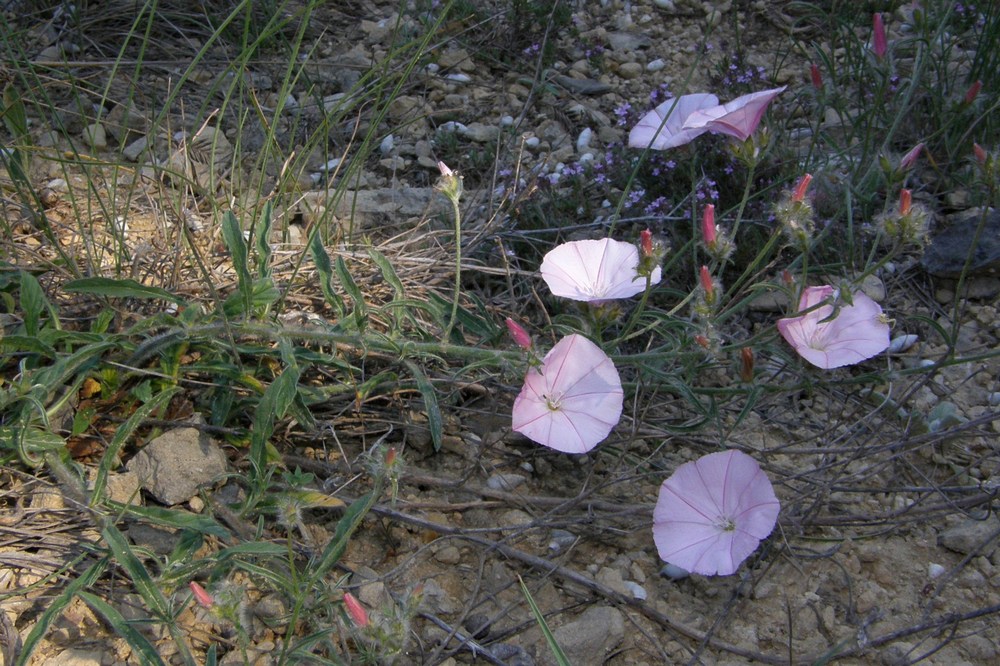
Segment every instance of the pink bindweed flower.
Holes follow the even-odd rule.
[[[645,290],[647,281],[640,277],[638,271],[640,260],[638,248],[632,244],[605,238],[598,240],[586,240],[567,242],[556,247],[547,253],[543,259],[540,269],[543,278],[554,295],[579,301],[592,302],[631,297]],[[651,284],[657,284],[661,278],[661,269],[658,265],[650,273]]]
[[[877,12],[873,15],[873,25],[872,50],[875,56],[879,59],[884,58],[888,50],[886,32],[882,15],[881,13]]]
[[[785,90],[787,86],[744,95],[725,104],[699,110],[689,115],[681,129],[688,130],[699,130],[725,134],[736,138],[741,141],[746,141],[756,130],[768,106],[775,97]]]
[[[621,417],[623,405],[623,390],[618,372],[610,358],[590,340],[578,334],[571,334],[560,340],[544,358],[540,367],[528,369],[523,388],[513,404],[512,415],[513,429],[540,444],[567,453],[586,453],[607,437]]]
[[[532,341],[531,337],[525,329],[508,317],[505,321],[509,333],[511,337],[517,345],[526,350],[530,350],[532,346]]]
[[[653,515],[653,536],[661,559],[691,572],[706,575],[728,575],[734,573],[741,564],[774,529],[780,506],[769,480],[752,457],[735,449],[701,456],[698,460],[681,465],[661,486]]]
[[[367,612],[358,599],[354,595],[349,592],[345,592],[343,598],[345,608],[352,621],[360,628],[364,628],[368,626],[369,620]]]
[[[706,131],[705,129],[695,130],[687,130],[683,128],[687,118],[696,111],[717,105],[719,101],[716,96],[708,93],[696,93],[674,98],[670,98],[642,117],[629,134],[628,146],[636,148],[650,148],[656,150],[664,150],[684,145]]]
[[[198,583],[192,580],[189,584],[189,588],[196,602],[201,606],[205,608],[211,608],[215,603],[214,598]]]
[[[862,292],[852,294],[853,305],[841,304],[836,312],[832,304],[823,304],[800,316],[780,319],[777,323],[778,330],[786,341],[808,362],[821,369],[830,369],[855,364],[879,354],[889,346],[890,327],[884,318],[882,309],[877,303]],[[805,288],[799,302],[799,311],[807,310],[838,294],[832,286],[825,285]]]

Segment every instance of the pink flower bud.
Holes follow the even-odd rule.
[[[754,364],[755,362],[752,348],[748,347],[743,347],[741,350],[741,361],[740,376],[742,381],[748,383],[753,381],[754,373]]]
[[[714,302],[715,296],[714,282],[707,266],[702,265],[700,269],[700,280],[703,291],[704,290],[706,302],[710,304]]]
[[[530,350],[532,346],[532,342],[531,337],[525,329],[508,317],[505,321],[510,335],[517,345],[526,350]]]
[[[965,94],[962,102],[966,105],[971,104],[977,97],[982,87],[982,80],[977,80],[972,83]]]
[[[455,173],[442,161],[438,161],[437,166],[442,176],[447,177],[452,177]]]
[[[924,147],[924,143],[920,143],[915,146],[901,158],[899,166],[900,170],[905,170],[911,168],[918,158]]]
[[[366,611],[359,601],[350,593],[346,592],[343,598],[346,611],[353,621],[359,628],[363,628],[367,627],[369,623],[369,619]]]
[[[714,247],[717,241],[717,237],[715,221],[715,209],[713,204],[707,204],[704,210],[702,224],[703,235],[706,246],[710,249]]]
[[[977,143],[973,143],[973,149],[974,155],[979,163],[982,165],[985,165],[987,161],[987,154],[984,148]]]
[[[385,466],[390,467],[396,462],[397,456],[397,449],[393,446],[387,450],[385,457]]]
[[[883,20],[881,13],[876,12],[873,16],[873,27],[872,48],[873,52],[878,59],[884,58],[888,50],[886,32]]]
[[[700,346],[706,349],[710,348],[711,344],[710,340],[704,335],[699,334],[694,337],[695,342]]]
[[[793,201],[800,202],[804,200],[805,194],[811,181],[813,178],[811,174],[807,173],[802,176],[795,189],[792,198]]]
[[[912,195],[911,190],[907,189],[902,189],[900,193],[899,214],[905,216],[911,211]]]
[[[823,90],[823,81],[821,72],[818,66],[814,63],[810,65],[810,75],[813,87],[817,90]]]
[[[652,257],[653,253],[652,231],[648,228],[640,233],[640,245],[642,253],[644,257]]]
[[[213,597],[198,583],[192,580],[189,584],[189,588],[191,591],[196,602],[201,606],[205,608],[211,608],[215,602]]]

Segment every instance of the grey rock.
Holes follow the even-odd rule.
[[[501,661],[507,666],[535,666],[535,661],[531,656],[523,647],[508,643],[500,643],[490,647],[490,654],[496,659]]]
[[[1000,531],[1000,518],[993,514],[984,520],[968,519],[956,525],[942,531],[938,536],[938,544],[953,551],[963,554],[970,554],[976,549],[981,547],[980,554],[988,557],[997,548],[997,535]],[[993,539],[987,543],[992,535]]]
[[[188,500],[197,493],[199,487],[210,484],[227,471],[227,461],[225,455],[212,439],[195,428],[179,428],[167,432],[153,440],[129,461],[127,468],[137,474],[143,487],[161,502],[168,505],[174,505]]]
[[[983,209],[970,209],[950,217],[948,227],[932,237],[921,259],[921,264],[927,272],[937,277],[958,278],[961,274],[969,255],[976,231],[983,213]],[[973,252],[969,268],[969,275],[993,275],[1000,272],[1000,212],[995,209],[987,209],[986,219]]]
[[[84,137],[92,148],[96,150],[104,150],[108,147],[106,131],[102,123],[93,123],[84,128]]]
[[[524,483],[526,481],[526,477],[522,475],[510,473],[497,473],[490,476],[486,483],[486,487],[496,490],[510,491]]]
[[[648,36],[636,33],[626,32],[610,32],[605,36],[612,49],[616,51],[631,52],[649,47],[652,43],[652,39]]]
[[[624,619],[622,613],[613,607],[605,606],[597,606],[589,609],[576,620],[558,628],[553,632],[556,640],[568,657],[570,662],[576,664],[603,663],[605,656],[624,640]]]
[[[589,95],[599,95],[612,91],[612,86],[609,84],[589,79],[578,79],[563,75],[556,75],[551,78],[552,82],[566,89],[571,93]]]
[[[145,135],[128,144],[122,151],[122,155],[127,159],[133,162],[137,162],[142,154],[146,151],[149,144],[149,139]]]
[[[180,534],[176,531],[172,531],[154,527],[143,523],[135,523],[128,528],[127,534],[131,541],[137,546],[148,550],[157,555],[169,555],[177,545],[180,539]]]
[[[86,649],[75,648],[66,650],[60,653],[50,657],[43,662],[43,666],[102,666],[103,651],[99,650],[92,650]]]

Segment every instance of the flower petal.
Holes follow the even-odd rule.
[[[687,116],[700,109],[717,105],[719,101],[715,95],[707,93],[696,93],[674,98],[670,98],[642,117],[635,127],[630,131],[628,145],[637,148],[650,148],[656,150],[663,150],[684,145],[706,131],[705,129],[682,129]]]
[[[542,276],[554,295],[581,301],[594,301],[626,298],[642,292],[646,286],[646,281],[638,275],[639,256],[638,249],[632,244],[606,238],[598,240],[587,240],[567,242],[555,247],[545,255],[540,268]],[[658,283],[661,271],[655,270],[652,276],[652,283]]]
[[[687,130],[699,130],[727,134],[744,142],[756,130],[768,106],[775,97],[786,89],[786,85],[782,87],[753,93],[739,97],[723,105],[711,107],[694,112],[686,119],[682,129]]]
[[[759,541],[770,534],[776,522],[780,507],[770,482],[754,459],[740,451],[731,450],[704,456],[695,461],[682,465],[662,484],[653,516],[654,540],[661,558],[686,570],[707,575],[729,575],[757,548]]]
[[[620,419],[623,406],[623,392],[619,375],[611,359],[591,341],[579,334],[572,334],[559,341],[545,357],[541,367],[532,369],[526,374],[524,385],[513,406],[512,417],[513,429],[540,444],[568,453],[584,453],[590,450],[608,435]]]

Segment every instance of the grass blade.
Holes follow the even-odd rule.
[[[144,635],[133,627],[122,615],[118,610],[99,597],[89,592],[81,590],[78,595],[95,611],[100,614],[116,633],[119,636],[126,640],[141,663],[155,666],[164,664],[158,654],[156,649]]]
[[[570,662],[565,654],[555,639],[543,615],[534,600],[522,578],[518,576],[519,583],[523,594],[527,601],[534,617],[545,638],[546,642],[556,661],[559,666],[571,666]]]

